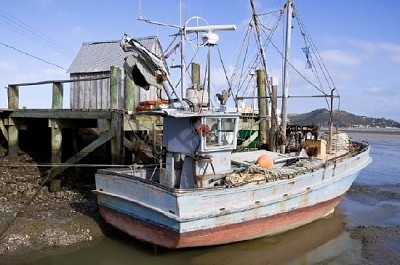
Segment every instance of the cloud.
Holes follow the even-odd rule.
[[[343,65],[348,65],[350,66],[355,65],[359,65],[361,62],[361,58],[350,53],[335,49],[330,49],[332,50],[327,50],[320,52],[321,57],[327,62],[329,63]]]
[[[85,31],[85,29],[79,26],[76,26],[69,31],[73,36],[79,37],[84,35]]]
[[[353,47],[359,48],[361,49],[369,54],[379,54],[380,57],[387,56],[391,60],[398,63],[400,62],[400,44],[396,43],[386,42],[375,42],[367,41],[356,39],[349,39],[345,41],[349,45]]]
[[[14,63],[13,62],[5,61],[0,61],[0,71],[11,71],[16,70],[16,67]]]
[[[395,43],[381,42],[382,43],[378,43],[378,47],[383,51],[384,51],[388,52],[392,61],[400,63],[400,44]]]
[[[380,94],[384,93],[384,89],[382,87],[374,86],[369,88],[368,87],[367,91],[372,94]]]
[[[350,46],[358,48],[367,52],[370,53],[378,52],[379,50],[377,43],[373,42],[356,39],[346,39],[345,42]]]
[[[55,2],[53,1],[55,0],[38,0],[39,3],[44,7],[45,7]]]

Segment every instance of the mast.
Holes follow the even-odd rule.
[[[288,86],[289,82],[288,75],[288,62],[290,58],[291,44],[291,30],[292,26],[293,8],[293,0],[288,0],[286,4],[286,10],[287,16],[286,23],[287,21],[286,30],[285,52],[284,57],[284,68],[283,81],[282,108],[282,127],[284,132],[286,133],[287,123],[287,113],[288,91]]]
[[[256,30],[257,40],[258,43],[262,61],[263,67],[265,71],[265,81],[268,93],[268,96],[271,96],[272,92],[270,86],[267,67],[265,51],[264,50],[263,43],[262,43],[260,31],[258,23],[258,19],[255,8],[254,1],[255,0],[250,0],[250,2],[253,14],[253,20],[254,26]],[[269,116],[269,106],[267,98],[266,100],[265,109],[266,107],[265,113],[267,117],[265,117],[266,119],[266,129],[270,130],[271,126],[271,120],[266,118]]]

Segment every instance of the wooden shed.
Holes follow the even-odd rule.
[[[97,78],[110,76],[110,66],[118,66],[123,69],[124,58],[131,54],[127,52],[124,52],[120,46],[120,41],[104,41],[102,42],[85,42],[74,59],[68,71],[71,80],[82,79],[99,79],[96,80],[72,82],[70,88],[70,109],[78,109],[105,110],[110,109],[110,78],[100,79]],[[150,37],[136,38],[139,42],[156,55],[163,57],[163,52],[161,46],[157,37],[153,36]],[[157,99],[157,88],[151,87],[148,91],[141,89],[134,89],[135,105],[141,101]],[[124,76],[123,73],[120,79],[121,85],[121,91],[117,94],[121,95],[119,102],[124,102]],[[118,107],[123,109],[123,106]]]

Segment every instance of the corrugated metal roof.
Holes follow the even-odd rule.
[[[87,73],[102,72],[109,71],[111,66],[118,66],[122,68],[124,62],[124,58],[131,53],[124,52],[120,46],[120,41],[105,41],[103,42],[87,42],[83,43],[80,50],[74,59],[69,69],[68,68],[68,73]],[[156,36],[151,36],[153,37],[136,38],[139,42],[149,50],[160,56],[161,47],[158,40]]]

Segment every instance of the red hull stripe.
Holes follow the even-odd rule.
[[[230,224],[214,228],[187,232],[180,234],[166,228],[154,225],[113,210],[109,208],[99,205],[100,212],[105,221],[134,237],[140,240],[168,248],[180,248],[202,246],[223,244],[252,239],[280,233],[306,224],[316,220],[331,212],[339,203],[343,196],[311,206],[302,208],[288,212],[262,218],[240,223]]]

